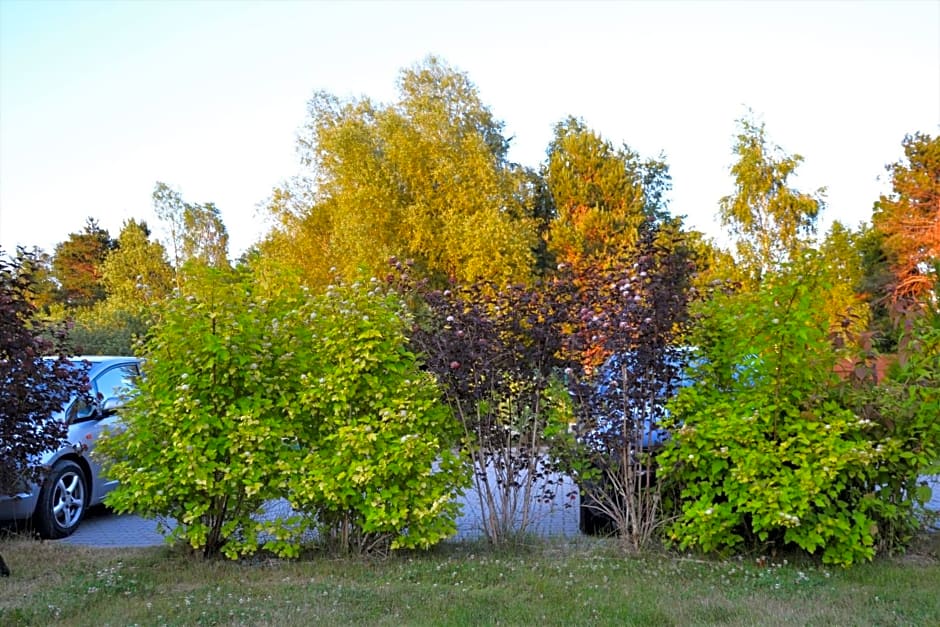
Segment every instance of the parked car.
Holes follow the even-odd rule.
[[[44,471],[41,483],[24,483],[20,492],[9,496],[0,496],[0,521],[31,519],[41,537],[52,539],[66,537],[76,530],[88,508],[102,502],[104,498],[117,484],[102,477],[100,465],[88,454],[103,431],[116,426],[118,419],[117,412],[136,387],[136,382],[140,374],[140,361],[133,357],[101,356],[84,356],[71,359],[75,363],[88,362],[89,395],[72,398],[54,417],[68,422],[67,438],[58,449],[45,453],[40,461]]]

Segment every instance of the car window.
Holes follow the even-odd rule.
[[[88,403],[91,397],[102,403],[110,398],[120,398],[125,396],[136,387],[135,380],[140,376],[136,364],[125,364],[111,368],[100,374],[91,382],[90,397],[81,396],[74,401],[67,412],[67,421],[71,423],[87,420],[96,417],[95,405]]]
[[[126,396],[135,386],[135,381],[138,376],[138,371],[136,365],[132,364],[126,364],[111,368],[101,374],[92,382],[94,393],[99,401],[104,401],[111,398],[118,398]]]

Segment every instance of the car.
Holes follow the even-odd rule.
[[[54,417],[67,422],[67,438],[57,450],[46,452],[40,461],[44,472],[41,483],[23,483],[21,491],[14,494],[0,497],[0,521],[32,520],[35,529],[42,538],[55,539],[71,535],[79,526],[88,508],[101,503],[117,484],[103,476],[101,466],[89,454],[102,433],[119,425],[118,412],[134,389],[141,372],[141,361],[135,357],[119,356],[82,356],[69,359],[76,364],[84,362],[88,365],[89,394],[73,397]]]

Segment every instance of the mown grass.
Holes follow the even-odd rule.
[[[360,558],[339,559],[321,555],[294,561],[255,558],[241,562],[205,561],[172,548],[96,549],[16,538],[0,539],[0,548],[14,575],[0,581],[0,625],[466,625],[483,624],[600,625],[766,625],[940,625],[940,537],[934,536],[905,559],[882,560],[843,571],[811,563],[749,557],[718,561],[666,553],[624,556],[610,540],[537,541],[508,550],[494,550],[478,543],[448,544],[426,553],[399,554],[383,561]]]

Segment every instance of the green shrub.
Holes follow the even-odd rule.
[[[122,483],[107,501],[118,511],[170,517],[181,523],[171,532],[208,556],[220,552],[230,557],[252,553],[262,546],[281,555],[297,555],[302,535],[315,523],[344,546],[429,546],[455,531],[453,494],[466,480],[452,451],[459,427],[441,403],[432,376],[422,373],[414,356],[406,350],[401,309],[396,299],[359,286],[339,287],[318,297],[299,292],[262,298],[217,272],[191,284],[195,293],[169,302],[145,345],[146,377],[124,415],[126,430],[103,441],[98,451],[112,461],[108,473]],[[258,516],[264,502],[286,497],[298,515],[265,521]]]
[[[870,433],[877,442],[876,449],[880,453],[869,488],[878,498],[873,502],[879,527],[878,548],[886,553],[904,550],[925,522],[924,506],[932,497],[931,489],[922,479],[923,475],[940,473],[940,388],[940,313],[934,308],[926,307],[916,312],[908,319],[907,330],[901,335],[895,364],[888,369],[885,379],[874,385],[877,369],[875,364],[884,359],[875,355],[857,359],[842,391],[846,404],[852,407],[862,419],[876,423]]]
[[[876,470],[888,455],[886,446],[879,446],[875,422],[861,417],[836,399],[834,391],[840,383],[834,369],[839,356],[829,340],[828,318],[816,301],[827,286],[814,269],[810,258],[778,275],[768,277],[755,293],[720,294],[704,305],[692,342],[700,352],[689,373],[696,385],[681,390],[672,404],[674,443],[660,458],[665,473],[681,485],[681,514],[668,533],[681,548],[697,548],[707,552],[758,548],[776,544],[796,545],[810,553],[819,553],[825,562],[847,565],[873,557],[877,533],[877,495],[873,488]]]
[[[309,316],[310,341],[316,360],[306,364],[296,396],[283,407],[290,420],[309,424],[297,440],[292,466],[286,474],[289,499],[296,509],[317,512],[321,531],[343,548],[426,548],[455,533],[458,504],[454,499],[455,492],[469,484],[467,469],[455,451],[462,429],[445,403],[433,375],[420,369],[416,356],[407,349],[406,316],[397,297],[381,295],[378,286],[367,292],[354,284],[350,287],[330,287],[324,296],[314,299]]]

